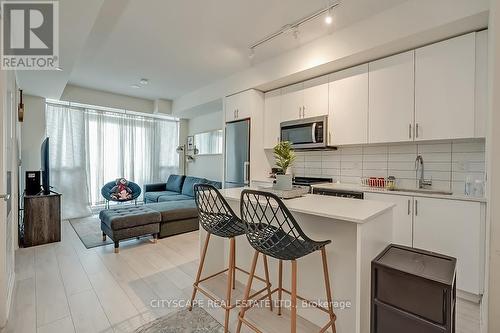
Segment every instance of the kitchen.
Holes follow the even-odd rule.
[[[343,200],[362,200],[361,206],[373,202],[389,204],[391,233],[370,255],[370,261],[390,243],[432,251],[457,258],[457,297],[474,305],[479,317],[484,316],[485,266],[487,241],[486,196],[487,179],[485,169],[487,102],[487,30],[481,30],[434,43],[300,82],[263,92],[252,89],[227,97],[225,104],[226,135],[233,124],[246,119],[249,151],[235,167],[227,164],[233,154],[226,152],[226,180],[230,170],[237,169],[239,185],[262,189],[272,187],[275,179],[268,177],[274,165],[273,148],[281,141],[292,141],[296,150],[296,158],[290,169],[296,184],[311,186],[313,194],[348,198]],[[284,201],[306,229],[311,227],[313,207],[301,211],[295,203],[315,195]],[[356,332],[367,332],[367,318],[360,309],[359,318],[345,322],[341,311],[338,320],[340,326]],[[335,268],[341,266],[335,253],[338,240],[336,236],[330,248],[333,292],[343,288],[335,276]],[[237,212],[238,189],[221,191]],[[332,220],[349,221],[351,216],[335,216]],[[236,257],[249,265],[249,258],[242,254]],[[315,235],[334,235],[334,233],[315,230]],[[340,204],[335,197],[327,205]],[[318,318],[304,315],[316,324]],[[360,307],[369,305],[366,298]],[[221,243],[218,249],[227,253]],[[233,140],[227,137],[227,147]],[[367,262],[361,269],[369,269]],[[354,275],[364,276],[360,271]],[[316,197],[323,202],[327,199]]]

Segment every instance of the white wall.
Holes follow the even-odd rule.
[[[38,171],[41,167],[40,162],[41,164],[40,148],[46,134],[45,121],[45,98],[28,95],[23,95],[23,101],[25,105],[25,112],[24,121],[21,125],[21,136],[22,140],[21,155],[21,164],[20,183],[21,191],[24,191],[25,185],[25,171]]]
[[[115,108],[147,113],[153,113],[155,109],[155,102],[151,100],[118,94],[72,85],[67,85],[60,99],[66,101]],[[164,101],[161,105],[165,104],[167,102]],[[166,110],[169,106],[164,106]]]
[[[187,175],[188,175],[206,178],[212,180],[223,181],[223,154],[220,155],[197,155],[194,161],[187,164]],[[223,118],[222,117],[222,111],[217,111],[194,118],[188,120],[188,135],[193,135],[199,133],[210,131],[218,129],[222,129]]]
[[[196,106],[225,96],[251,88],[259,88],[269,90],[274,86],[281,86],[293,81],[297,82],[307,78],[331,72],[419,46],[476,29],[486,27],[487,23],[488,0],[410,0],[371,17],[286,53],[251,67],[243,71],[199,89],[174,100],[173,113],[182,117],[183,113]]]

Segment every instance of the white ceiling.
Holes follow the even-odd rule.
[[[222,0],[200,1],[158,0],[105,0],[98,13],[93,19],[93,26],[80,51],[74,58],[74,65],[69,61],[64,71],[70,73],[66,83],[134,96],[152,99],[161,98],[172,99],[202,87],[210,83],[240,71],[295,47],[307,47],[307,42],[354,23],[407,0],[342,0],[334,15],[334,24],[330,27],[326,26],[321,19],[304,25],[300,30],[299,38],[295,40],[291,35],[283,36],[256,50],[256,56],[252,61],[248,57],[248,46],[285,25],[327,6],[329,0]],[[40,80],[40,72],[25,73],[24,78],[38,83],[23,88],[29,93],[54,98],[37,93],[43,85],[51,85],[53,80],[60,84],[61,78],[56,80],[49,77]],[[61,20],[61,43],[72,42],[72,22]],[[148,78],[150,83],[145,87],[136,90],[130,86],[142,78]],[[62,0],[71,4],[77,0]],[[91,20],[90,15],[81,20]]]

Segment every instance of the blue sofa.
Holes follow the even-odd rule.
[[[201,183],[206,184],[210,184],[220,189],[222,186],[221,182],[208,180],[204,178],[200,178],[188,176],[174,175],[170,175],[166,183],[146,184],[144,187],[144,203],[149,204],[151,203],[166,202],[189,200],[194,200],[194,184]]]

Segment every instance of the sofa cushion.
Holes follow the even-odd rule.
[[[186,176],[173,174],[169,176],[169,177],[166,184],[166,188],[168,191],[172,191],[180,193],[182,190],[183,184]]]
[[[158,202],[158,198],[162,196],[175,196],[180,194],[178,192],[170,191],[158,191],[156,192],[146,192],[144,195],[145,198],[147,202]]]
[[[161,222],[161,214],[157,211],[147,207],[146,204],[142,206],[135,206],[102,210],[99,215],[101,222],[107,225],[112,230],[116,230],[135,227],[155,223]]]
[[[163,202],[148,204],[147,207],[159,212],[161,215],[162,222],[174,221],[187,219],[198,218],[198,211],[194,200],[183,200],[176,202]]]
[[[171,202],[187,200],[193,200],[193,197],[188,196],[179,194],[175,195],[170,195],[162,196],[158,197],[158,202]]]
[[[199,178],[195,177],[187,176],[184,181],[184,183],[182,189],[182,193],[183,195],[187,195],[191,197],[194,197],[194,185],[198,183],[202,183],[202,184],[207,182],[207,180],[203,178]]]

